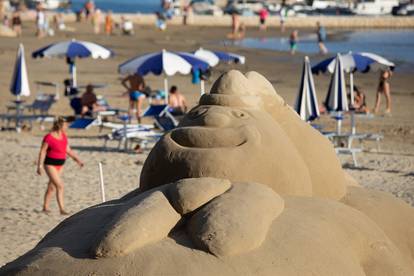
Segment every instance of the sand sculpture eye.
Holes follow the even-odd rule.
[[[249,117],[248,114],[245,113],[239,110],[235,110],[237,111],[232,111],[233,116],[237,117],[235,118],[240,118],[245,119]]]
[[[191,111],[188,115],[191,119],[195,119],[206,113],[208,110],[208,108],[206,107],[204,108],[198,108],[194,110]]]

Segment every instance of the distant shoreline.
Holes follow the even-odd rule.
[[[314,28],[317,21],[321,22],[324,26],[332,28],[414,28],[414,16],[401,17],[389,16],[311,16],[307,17],[287,17],[285,20],[285,26],[288,28]],[[188,25],[197,26],[208,26],[227,27],[231,25],[231,16],[227,15],[222,16],[202,15],[192,15],[188,21]],[[122,16],[126,17],[138,25],[154,25],[156,21],[156,16],[152,14],[142,14],[114,13],[115,21],[119,21]],[[247,27],[259,26],[259,20],[257,16],[241,16],[240,19]],[[270,16],[267,21],[268,26],[280,26],[280,20],[279,16]],[[183,21],[183,16],[176,16],[167,22],[170,25],[181,25]],[[65,22],[73,22],[77,19],[75,13],[63,13]],[[29,11],[22,15],[23,20],[31,21],[35,19],[35,11]],[[56,12],[49,12],[50,15],[56,14]]]

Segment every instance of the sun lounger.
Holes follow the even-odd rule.
[[[341,147],[337,147],[336,149],[335,147],[336,154],[339,155],[344,154],[351,155],[353,160],[353,163],[355,167],[358,167],[358,163],[356,158],[356,154],[362,152],[362,149],[360,148],[355,148]]]
[[[119,141],[118,146],[118,150],[124,143],[124,149],[127,150],[130,141],[135,141],[139,143],[142,148],[146,148],[149,143],[154,143],[162,136],[164,132],[168,131],[174,128],[178,125],[178,121],[169,111],[168,105],[150,105],[144,112],[143,117],[153,117],[155,126],[160,129],[161,133],[154,130],[153,126],[148,127],[144,125],[131,125],[126,123],[130,120],[129,115],[121,116],[120,118],[123,122],[123,126],[118,126],[113,129],[113,133],[105,137],[104,147],[106,147],[108,141],[113,140]],[[108,126],[108,123],[104,123],[103,126]]]
[[[356,134],[348,133],[341,133],[339,134],[335,132],[326,132],[321,134],[323,134],[323,135],[332,141],[332,142],[335,146],[352,148],[353,146],[353,142],[354,140],[358,140],[360,145],[363,146],[363,142],[368,140],[375,141],[376,141],[377,146],[377,150],[380,151],[380,143],[383,138],[383,134],[373,133],[354,133]]]

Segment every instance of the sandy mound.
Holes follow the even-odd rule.
[[[202,97],[199,105],[187,114],[178,128],[166,134],[156,145],[145,162],[141,177],[141,187],[120,199],[86,209],[66,220],[53,230],[31,251],[0,270],[1,274],[38,275],[304,275],[414,275],[414,209],[389,195],[360,188],[354,180],[343,172],[331,146],[328,141],[300,119],[284,102],[262,76],[253,72],[243,75],[235,70],[222,75],[213,87],[211,93]]]

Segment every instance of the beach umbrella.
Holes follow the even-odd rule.
[[[352,106],[354,103],[354,95],[353,91],[354,85],[354,80],[353,76],[354,72],[360,72],[365,73],[373,71],[383,70],[388,69],[394,70],[395,64],[388,60],[383,57],[373,53],[363,52],[356,53],[350,52],[341,56],[341,60],[343,69],[349,74],[350,100]],[[333,73],[335,68],[336,57],[331,57],[323,61],[312,67],[312,72],[316,74],[320,72],[328,72]],[[351,132],[354,133],[356,132],[355,120],[354,111],[351,111]]]
[[[236,63],[245,64],[245,57],[243,56],[228,52],[216,51],[212,51],[201,48],[198,49],[198,50],[194,52],[194,55],[204,60],[212,67],[217,66],[220,61],[225,62],[232,62]],[[201,83],[201,94],[204,94],[205,90],[204,84],[204,80],[202,80]]]
[[[160,52],[152,53],[135,57],[119,65],[119,72],[122,74],[138,74],[143,76],[149,73],[157,75],[164,75],[164,88],[167,101],[168,99],[168,77],[179,73],[184,75],[188,74],[193,70],[199,70],[203,71],[207,70],[209,66],[208,63],[192,54],[181,52],[171,52],[164,50]]]
[[[32,53],[32,57],[34,58],[53,57],[66,58],[68,63],[70,66],[70,73],[72,74],[73,86],[76,87],[77,85],[76,70],[76,66],[75,62],[76,58],[85,58],[90,57],[94,59],[103,58],[101,59],[106,59],[113,56],[113,52],[110,50],[100,45],[96,44],[92,42],[82,41],[73,40],[54,43],[42,48],[37,50]]]
[[[30,91],[26,65],[24,52],[24,48],[23,44],[20,44],[18,50],[15,64],[13,76],[11,81],[10,90],[13,95],[17,96],[17,100],[19,101],[20,100],[20,96],[30,96]]]
[[[231,62],[243,64],[245,63],[245,57],[243,56],[228,52],[216,51],[212,51],[201,48],[198,49],[198,50],[194,52],[194,55],[203,59],[207,61],[211,67],[217,66],[220,61],[228,62]]]
[[[350,74],[350,96],[351,104],[355,103],[354,102],[353,91],[353,73],[358,72],[367,73],[367,72],[388,69],[394,70],[395,64],[380,56],[372,53],[368,53],[364,52],[358,53],[349,52],[349,53],[341,55],[341,59],[342,65],[344,71]],[[320,72],[329,72],[333,74],[335,67],[336,56],[324,60],[312,67],[312,72],[316,74]]]
[[[342,112],[349,111],[348,104],[347,95],[345,83],[344,70],[342,64],[341,55],[337,54],[335,65],[333,73],[331,77],[327,95],[324,103],[328,111],[335,112],[339,115],[336,116],[337,122],[337,132],[339,133],[341,132],[342,116]]]
[[[294,109],[298,113],[302,120],[307,121],[311,121],[315,119],[320,116],[318,105],[318,101],[316,96],[314,83],[310,65],[309,58],[306,56],[304,59],[303,67],[300,86],[298,94],[296,100]]]

